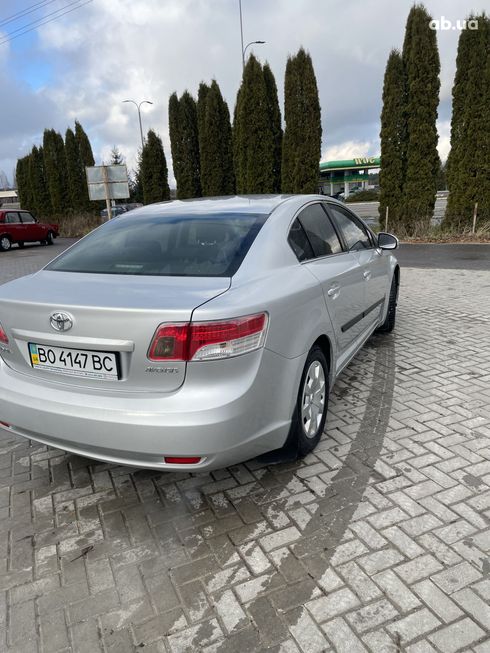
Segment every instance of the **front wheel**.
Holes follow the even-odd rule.
[[[329,373],[328,364],[322,349],[314,344],[307,357],[299,388],[297,402],[291,427],[290,439],[297,444],[298,458],[304,457],[316,447],[322,435],[327,415],[329,386]]]
[[[53,245],[54,243],[53,232],[49,231],[47,235],[46,242],[47,245]]]
[[[392,332],[395,326],[396,317],[397,295],[398,290],[397,285],[396,276],[394,275],[391,283],[387,314],[384,323],[376,331],[383,333],[387,333]]]
[[[24,242],[22,241],[20,241],[16,244],[18,244],[18,247],[22,249],[23,247],[24,249]]]
[[[9,237],[5,235],[0,237],[0,251],[7,251],[11,249],[11,241]]]

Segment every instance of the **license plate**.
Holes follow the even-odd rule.
[[[117,357],[115,353],[65,348],[29,343],[28,345],[31,364],[34,369],[40,369],[75,376],[96,379],[115,380],[119,378]]]

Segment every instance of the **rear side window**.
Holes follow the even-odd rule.
[[[301,224],[297,218],[292,225],[289,234],[288,241],[295,254],[300,262],[310,259],[314,257],[313,251],[305,232]]]
[[[342,252],[342,246],[329,218],[320,204],[312,204],[304,209],[298,216],[300,222],[303,227],[313,251],[315,257],[322,257]]]
[[[5,214],[5,222],[11,224],[19,223],[20,222],[19,215],[18,213],[14,212],[9,212]]]
[[[348,249],[351,251],[356,251],[364,249],[369,249],[373,247],[369,233],[356,219],[340,207],[329,203],[328,209],[338,227],[342,233]]]
[[[216,214],[121,217],[100,227],[50,264],[46,269],[59,271],[127,275],[221,277],[233,275],[238,269],[266,219],[268,215],[260,214]]]

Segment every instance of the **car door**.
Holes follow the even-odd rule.
[[[10,236],[12,243],[21,242],[24,240],[23,235],[23,226],[20,219],[18,212],[14,211],[10,211],[5,213],[5,231]]]
[[[364,282],[365,307],[362,322],[364,328],[371,329],[378,324],[382,313],[388,287],[388,261],[383,255],[371,233],[357,216],[345,208],[328,202],[327,209],[340,233],[347,249],[357,257]]]
[[[24,241],[39,241],[43,240],[46,236],[46,229],[36,221],[36,219],[30,213],[26,211],[20,212],[23,225],[25,226],[25,232]]]
[[[356,324],[351,328],[345,328],[363,309],[363,285],[357,257],[353,253],[344,251],[341,241],[329,217],[319,201],[308,205],[297,215],[290,230],[289,241],[298,258],[310,271],[321,284],[324,298],[334,329],[337,347],[339,368],[349,355],[360,332]]]

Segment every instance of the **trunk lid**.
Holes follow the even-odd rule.
[[[230,284],[230,277],[162,277],[77,273],[43,270],[33,275],[18,279],[0,287],[0,321],[9,336],[9,350],[0,353],[6,363],[17,371],[34,376],[38,379],[88,388],[130,392],[171,392],[181,386],[185,378],[186,362],[155,363],[146,358],[156,328],[164,322],[190,322],[194,309],[227,290]],[[116,354],[120,379],[97,379],[60,373],[32,367],[28,343],[67,349]],[[50,322],[51,315],[62,312],[72,319],[72,327],[63,332],[55,331]]]

